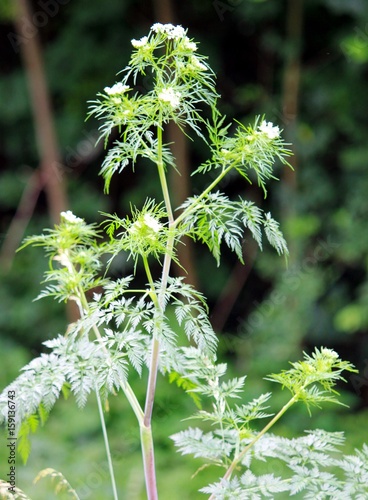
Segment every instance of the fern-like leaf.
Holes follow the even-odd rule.
[[[214,193],[210,193],[203,199],[199,201],[194,197],[187,200],[180,208],[183,209],[193,206],[193,210],[189,212],[182,225],[182,231],[193,239],[205,243],[219,266],[221,251],[221,244],[223,240],[231,250],[235,252],[241,262],[243,262],[242,247],[242,240],[243,230],[236,218],[237,206],[226,196],[219,192]]]
[[[265,233],[269,242],[276,250],[279,255],[283,254],[288,255],[288,251],[286,242],[279,227],[279,223],[272,218],[270,213],[267,213],[264,222]]]
[[[201,430],[197,428],[191,428],[180,432],[171,436],[171,438],[182,455],[192,454],[195,457],[200,457],[210,461],[219,465],[224,463],[223,461],[224,457],[229,457],[233,449],[232,445],[217,437],[216,438],[212,432],[205,433]]]

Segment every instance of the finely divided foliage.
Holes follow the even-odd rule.
[[[205,243],[220,266],[221,246],[222,240],[238,257],[243,264],[243,251],[242,247],[244,235],[244,229],[248,228],[262,250],[262,226],[270,244],[276,249],[279,254],[288,254],[286,243],[277,223],[268,213],[262,218],[262,210],[253,203],[245,200],[231,201],[228,197],[218,192],[210,193],[197,202],[198,197],[189,198],[182,204],[180,208],[188,211],[180,226],[183,232],[193,239]],[[193,212],[189,210],[193,206]]]
[[[230,126],[218,110],[214,75],[205,56],[199,54],[197,45],[182,27],[155,23],[147,36],[132,40],[133,51],[129,64],[121,73],[121,80],[104,89],[91,104],[90,115],[102,121],[100,132],[106,146],[113,130],[116,138],[101,167],[107,193],[115,174],[145,158],[157,170],[162,200],[142,199],[142,207],[132,207],[130,215],[105,214],[102,225],[89,224],[69,211],[61,213],[59,224],[40,235],[27,238],[24,244],[44,247],[50,263],[39,298],[50,297],[60,301],[75,301],[80,317],[65,333],[43,343],[48,350],[23,368],[19,377],[6,388],[0,397],[0,421],[6,422],[9,390],[15,393],[18,448],[25,461],[30,453],[29,434],[45,421],[60,395],[74,394],[78,406],[83,407],[92,393],[97,400],[111,477],[113,498],[118,499],[102,406],[110,394],[123,392],[134,412],[140,429],[147,495],[150,500],[158,499],[154,465],[154,450],[151,423],[158,369],[189,393],[198,407],[195,417],[212,425],[210,433],[194,427],[171,437],[180,451],[225,468],[222,480],[201,489],[213,498],[252,499],[304,492],[304,498],[363,498],[367,493],[367,446],[353,457],[337,458],[336,451],[343,439],[340,435],[314,431],[298,439],[287,440],[267,433],[273,424],[296,402],[303,401],[308,407],[328,401],[337,402],[334,386],[342,377],[342,370],[354,371],[352,364],[340,360],[333,350],[322,348],[282,373],[270,375],[269,380],[279,383],[291,392],[291,400],[274,416],[269,411],[270,392],[243,403],[244,377],[225,379],[227,365],[216,361],[217,338],[211,326],[205,298],[181,278],[169,276],[172,260],[180,265],[177,249],[183,237],[187,236],[206,245],[219,265],[222,245],[226,245],[243,263],[243,244],[249,233],[262,250],[263,234],[279,254],[288,255],[287,246],[277,222],[252,202],[241,198],[233,200],[217,189],[223,178],[230,173],[237,174],[246,182],[256,181],[266,195],[266,184],[274,175],[274,163],[287,164],[288,150],[278,127],[258,116],[253,125],[235,124],[235,134],[229,135]],[[188,198],[179,208],[171,205],[166,176],[168,167],[177,167],[169,145],[163,142],[165,125],[174,121],[186,135],[196,135],[208,145],[210,159],[197,167],[192,175],[212,175],[202,193]],[[251,469],[255,460],[279,459],[284,464],[283,473],[257,475]],[[109,277],[110,264],[116,256],[134,261],[131,276]],[[145,406],[139,402],[130,383],[132,368],[143,378],[148,373]],[[47,468],[39,477],[49,476],[77,499],[77,494],[61,474]],[[138,264],[143,266],[147,284],[137,287],[136,272]],[[142,93],[137,85],[140,78],[148,75],[153,85]],[[253,429],[254,420],[267,421],[262,431]],[[203,106],[209,106],[211,119],[204,118]],[[342,469],[345,478],[335,475],[335,469]]]
[[[228,400],[238,398],[244,383],[244,378],[221,382],[220,378],[226,373],[226,366],[213,364],[202,355],[194,361],[198,354],[193,350],[187,354],[187,359],[192,358],[187,364],[186,377],[196,383],[196,390],[210,398],[212,403],[207,410],[200,409],[196,415],[198,419],[212,422],[213,430],[205,433],[199,428],[190,428],[171,437],[181,454],[191,454],[197,458],[202,458],[206,463],[224,467],[225,473],[222,480],[202,489],[203,493],[210,494],[212,499],[238,499],[285,498],[285,491],[291,496],[303,492],[303,498],[340,499],[364,498],[368,493],[368,450],[367,445],[353,457],[340,459],[338,447],[344,443],[343,433],[328,433],[322,430],[307,431],[306,436],[293,439],[288,439],[272,435],[266,431],[297,401],[318,405],[325,401],[338,402],[333,394],[333,385],[341,376],[342,370],[354,370],[349,363],[341,361],[334,351],[324,348],[314,352],[311,357],[306,354],[302,362],[292,364],[292,368],[279,374],[270,376],[269,380],[280,383],[289,389],[293,396],[289,401],[260,432],[252,428],[253,420],[272,417],[266,410],[271,394],[264,394],[247,404],[239,405],[233,404]],[[281,461],[281,466],[274,466],[280,474],[255,475],[251,470],[256,461],[265,461],[270,459]],[[241,466],[245,472],[239,473]]]

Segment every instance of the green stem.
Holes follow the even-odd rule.
[[[227,174],[233,167],[234,166],[230,165],[229,166],[223,169],[222,171],[210,185],[196,198],[192,205],[191,205],[179,215],[176,219],[173,224],[173,227],[176,227],[188,214],[190,212],[193,210],[200,200],[204,198],[209,192],[213,190],[216,186]]]
[[[132,409],[135,414],[140,426],[142,424],[144,416],[143,411],[135,394],[129,383],[126,381],[121,381],[120,385],[127,399],[130,404]],[[84,311],[87,313],[89,309],[89,305],[83,290],[79,288],[78,291],[78,296]],[[97,326],[93,324],[92,329],[98,341],[99,341],[102,348],[107,356],[110,356],[110,354],[106,347],[102,342],[102,338],[99,330]]]
[[[147,257],[144,255],[142,258],[145,270],[151,289],[151,293],[150,295],[153,301],[155,306],[158,307],[158,304],[154,286],[154,283],[151,271],[148,262]]]
[[[118,500],[118,496],[115,478],[112,461],[110,448],[106,426],[102,405],[100,395],[96,385],[95,390],[98,408],[101,425],[105,447],[109,470],[114,500]],[[85,294],[83,289],[79,286],[77,290],[77,295],[79,299],[80,305],[80,313],[81,317],[88,313],[89,309],[89,305]],[[101,345],[107,354],[110,355],[105,346],[101,341],[101,336],[98,328],[94,324],[93,329],[95,334]],[[70,272],[75,273],[76,271],[74,266],[68,257],[68,263],[70,264],[69,269]]]
[[[135,414],[139,424],[140,425],[143,423],[144,415],[143,411],[139,403],[133,390],[130,385],[126,380],[125,382],[121,382],[121,387],[127,399],[130,404],[132,409]]]
[[[174,219],[171,204],[167,182],[166,178],[162,152],[163,145],[162,134],[162,128],[160,123],[157,128],[158,147],[157,152],[157,165],[160,182],[166,209],[168,214],[169,226],[172,224]]]
[[[158,498],[157,491],[154,452],[151,423],[154,400],[156,388],[160,349],[160,343],[157,338],[153,338],[152,343],[152,349],[147,386],[144,416],[144,423],[140,426],[141,434],[141,441],[145,475],[145,479],[147,495],[149,500],[154,500]],[[163,159],[162,120],[160,120],[157,129],[158,146],[157,153],[157,167],[165,205],[168,216],[169,228],[173,226],[174,220],[164,166]],[[159,313],[163,314],[165,307],[164,297],[171,264],[171,258],[174,241],[173,236],[169,236],[167,243],[163,266],[160,292],[158,300],[154,300],[157,309]],[[146,272],[152,288],[153,288],[153,282],[147,260],[143,259]]]
[[[143,424],[148,428],[151,424],[152,413],[154,400],[156,385],[159,360],[160,344],[157,339],[153,339],[150,369],[146,398],[144,416],[144,420]]]
[[[109,471],[112,485],[113,495],[114,500],[118,500],[118,495],[117,491],[115,478],[112,461],[111,457],[111,453],[109,443],[106,427],[103,410],[100,395],[97,388],[95,389],[97,401],[101,424],[103,435],[108,463]]]
[[[257,435],[234,459],[223,477],[222,481],[228,480],[238,464],[249,450],[253,446],[282,416],[290,407],[298,401],[299,397],[299,393],[293,396],[273,418]],[[215,500],[215,496],[211,494],[209,500]]]
[[[148,500],[158,500],[156,478],[155,470],[154,453],[154,449],[152,435],[151,426],[147,427],[144,425],[140,426],[140,431],[142,451],[147,495]]]
[[[96,387],[96,394],[101,424],[105,445],[109,469],[113,492],[114,500],[118,500],[116,484],[110,450],[107,432],[100,396]],[[136,416],[140,426],[143,424],[144,415],[141,407],[132,389],[127,381],[121,381],[121,387]],[[80,311],[81,317],[89,312],[89,305],[84,290],[80,287],[78,287],[76,295],[78,296],[80,304]],[[95,335],[106,355],[109,357],[110,354],[106,347],[102,342],[102,338],[99,330],[97,326],[93,325],[92,329]],[[73,264],[68,260],[70,265],[69,270],[72,274],[76,272]]]
[[[157,381],[157,376],[159,364],[160,344],[158,338],[153,338],[152,343],[152,350],[147,387],[143,425],[141,425],[141,438],[145,475],[147,493],[149,500],[153,500],[157,498],[157,491],[154,458],[154,451],[151,424],[153,407]],[[169,193],[163,160],[162,120],[160,120],[157,129],[158,146],[157,153],[157,167],[166,210],[168,215],[169,228],[174,228],[174,218]],[[161,279],[161,286],[158,298],[154,300],[155,306],[162,315],[165,308],[165,295],[170,269],[174,244],[174,237],[172,233],[168,238],[167,242]],[[146,273],[153,290],[153,282],[147,260],[143,258]]]

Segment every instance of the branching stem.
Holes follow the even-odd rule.
[[[186,217],[187,217],[190,212],[194,210],[197,204],[212,191],[221,180],[230,172],[234,165],[229,165],[228,167],[224,168],[221,172],[211,184],[196,198],[192,205],[191,205],[179,215],[173,223],[173,227],[177,227],[178,224]]]
[[[248,445],[244,447],[240,453],[235,457],[222,479],[223,482],[229,479],[239,463],[245,455],[264,434],[268,432],[271,427],[275,424],[290,407],[298,401],[299,397],[299,392],[293,396],[283,407],[272,419],[254,438]],[[208,500],[215,500],[215,495],[211,495]]]
[[[130,385],[127,381],[121,381],[121,387],[127,399],[130,404],[132,409],[135,414],[140,426],[143,421],[144,414],[142,409],[137,398],[136,397],[134,392]],[[83,310],[86,315],[89,310],[89,305],[87,299],[83,290],[79,287],[77,293],[79,299]],[[107,356],[110,357],[110,354],[108,350],[102,342],[102,338],[98,327],[94,324],[92,328],[96,338],[100,343],[101,347]]]

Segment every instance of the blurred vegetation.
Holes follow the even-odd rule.
[[[274,183],[262,205],[279,219],[292,251],[287,265],[266,249],[254,256],[250,241],[245,241],[246,274],[238,271],[233,257],[224,252],[220,269],[201,247],[195,247],[195,264],[200,288],[208,298],[220,338],[221,353],[237,374],[248,373],[246,400],[270,389],[261,377],[286,367],[287,362],[301,358],[301,350],[322,345],[335,348],[342,358],[354,362],[361,374],[350,377],[341,391],[350,409],[315,412],[312,422],[303,409],[286,416],[280,428],[286,435],[312,427],[346,431],[349,449],[364,441],[368,410],[368,201],[367,137],[368,129],[366,86],[368,66],[368,4],[363,0],[258,1],[254,0],[188,2],[171,2],[176,22],[189,29],[189,35],[199,40],[218,76],[218,86],[225,114],[246,123],[259,113],[283,128],[295,151],[295,174],[278,171],[281,182]],[[58,10],[39,31],[62,158],[71,210],[88,221],[98,220],[98,210],[125,213],[130,203],[141,203],[143,187],[152,184],[151,172],[144,167],[114,179],[110,198],[103,195],[98,171],[103,155],[101,148],[94,149],[97,123],[85,120],[88,102],[99,91],[119,79],[114,75],[127,64],[131,38],[140,38],[155,21],[167,22],[157,17],[158,1],[111,0],[103,4],[97,0],[58,3]],[[27,82],[20,54],[14,51],[8,35],[14,32],[12,2],[2,2],[0,10],[0,31],[3,38],[0,75],[0,187],[0,234],[3,242],[23,193],[39,163]],[[46,301],[32,302],[39,292],[42,274],[48,264],[41,252],[30,248],[15,255],[10,269],[1,269],[0,314],[1,390],[14,378],[23,364],[42,349],[42,341],[66,330],[65,305]],[[87,485],[83,498],[106,498],[108,475],[97,471],[105,459],[93,400],[81,414],[70,401],[60,401],[45,427],[33,439],[33,450],[28,466],[19,468],[20,485],[38,500],[53,498],[45,480],[31,487],[31,481],[41,468],[52,467],[63,472],[72,485],[82,490]],[[205,483],[202,472],[189,482],[194,466],[187,460],[175,455],[168,435],[179,430],[181,419],[190,415],[193,403],[162,379],[157,399],[155,436],[159,444],[158,468],[170,471],[161,485],[162,498],[195,498],[198,485]],[[133,432],[135,421],[121,397],[112,400],[109,421],[113,450],[118,458],[117,475],[123,498],[144,499],[138,436]],[[41,193],[25,234],[35,234],[51,224],[45,196]],[[223,187],[229,196],[257,197],[257,192],[234,180]],[[201,145],[188,144],[192,169],[206,154]],[[291,31],[288,17],[296,16],[293,26],[302,25],[300,33]],[[42,11],[42,2],[32,1],[34,12]],[[276,408],[283,397],[282,392],[273,399]],[[223,305],[231,297],[232,305],[226,313]],[[0,464],[6,450],[0,446]],[[113,272],[127,272],[123,265]]]

